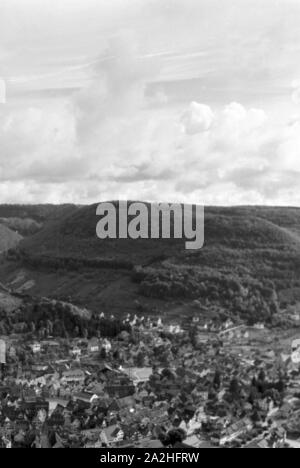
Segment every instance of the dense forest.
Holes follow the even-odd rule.
[[[13,314],[9,314],[0,309],[0,335],[9,335],[13,333],[28,334],[37,334],[40,339],[46,338],[50,336],[66,338],[71,338],[82,337],[87,338],[97,336],[110,337],[114,337],[123,331],[129,331],[129,327],[120,320],[102,317],[94,315],[90,316],[86,314],[74,313],[74,305],[55,301],[30,299],[23,302],[20,308]]]

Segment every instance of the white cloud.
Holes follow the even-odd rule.
[[[63,180],[74,173],[73,168],[78,162],[78,151],[76,143],[75,117],[66,106],[60,105],[53,108],[33,107],[22,109],[17,109],[6,104],[0,111],[0,144],[1,148],[0,165],[0,178],[1,182],[8,180],[35,180],[40,182],[54,178]]]
[[[189,107],[189,108],[183,115],[181,120],[183,125],[184,131],[188,134],[192,135],[193,134],[204,132],[209,130],[214,120],[214,114],[209,106],[195,102],[192,102]]]
[[[108,1],[89,0],[88,4],[70,1],[58,8],[48,1],[47,7],[23,6],[15,17],[12,6],[7,22],[0,16],[0,39],[9,53],[3,61],[4,76],[24,77],[24,90],[37,91],[35,76],[46,71],[50,75],[46,86],[58,88],[61,82],[70,87],[81,83],[82,89],[69,100],[64,96],[50,100],[28,97],[22,101],[13,96],[13,81],[8,81],[8,103],[0,108],[0,197],[2,201],[17,201],[20,192],[24,201],[67,201],[86,202],[119,197],[218,203],[299,203],[299,118],[290,123],[278,123],[283,99],[290,102],[287,87],[291,76],[298,76],[295,44],[300,41],[296,2],[279,0],[274,8],[272,1],[250,0],[230,2],[230,7],[219,10],[219,2],[211,0],[133,1],[114,0],[114,6]],[[80,64],[82,60],[95,65],[78,72],[71,66],[64,72],[64,62]],[[300,82],[294,82],[293,100],[300,103]],[[0,80],[0,103],[4,101],[5,90]],[[153,94],[149,94],[149,83],[154,87]],[[180,79],[193,78],[188,84]]]
[[[0,78],[0,104],[5,104],[6,100],[6,84],[4,80]]]
[[[292,171],[300,176],[300,159],[299,155],[300,147],[300,121],[299,118],[297,122],[296,120],[292,125],[287,126],[282,133],[280,143],[279,141],[278,149],[276,165],[279,169],[283,171],[285,170]]]
[[[94,84],[76,99],[74,104],[53,103],[51,108],[35,107],[19,110],[7,105],[0,112],[0,144],[4,154],[10,157],[0,158],[1,200],[6,201],[16,201],[16,195],[22,187],[23,201],[61,201],[92,202],[100,199],[121,198],[159,200],[171,200],[205,203],[280,203],[281,199],[295,205],[297,198],[299,166],[298,157],[300,123],[296,121],[275,127],[271,117],[262,110],[253,108],[248,109],[240,103],[232,103],[220,108],[213,108],[194,101],[185,108],[170,108],[153,109],[145,107],[148,99],[144,96],[145,77],[134,80],[135,84],[120,91],[118,97],[106,88],[106,82],[111,75],[107,72],[103,81],[96,75]],[[112,73],[121,79],[117,66]]]
[[[295,104],[300,104],[300,80],[294,80],[292,84],[293,91],[292,94],[292,99]]]
[[[300,104],[300,86],[298,89],[294,90],[292,98],[295,104]]]

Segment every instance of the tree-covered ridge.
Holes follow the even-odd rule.
[[[55,286],[62,296],[66,289],[75,299],[79,296],[81,305],[85,303],[94,310],[97,306],[114,309],[114,314],[120,305],[128,311],[132,311],[133,298],[148,300],[153,303],[157,300],[166,302],[197,300],[203,308],[218,308],[243,319],[271,321],[278,308],[291,304],[300,296],[300,210],[296,208],[242,207],[225,208],[211,207],[205,208],[205,243],[202,249],[195,251],[185,250],[184,239],[115,239],[99,240],[96,235],[96,205],[81,208],[49,223],[38,233],[23,240],[16,251],[10,252],[9,259],[34,271],[58,271],[63,283]],[[91,281],[83,278],[75,290],[75,281],[68,279],[71,274],[82,276],[86,269],[90,269]],[[95,297],[90,295],[91,287],[96,291]],[[106,279],[97,283],[96,276]],[[45,295],[49,295],[49,291],[43,286]],[[37,284],[35,293],[38,293],[39,278]],[[129,284],[129,279],[130,272],[133,281]]]
[[[29,218],[39,222],[43,222],[51,219],[55,219],[60,216],[71,212],[76,210],[78,208],[74,205],[68,204],[59,205],[43,204],[37,205],[23,204],[25,205],[17,204],[0,204],[0,218],[19,218],[24,219]]]
[[[248,275],[241,276],[228,272],[219,272],[211,268],[197,268],[169,265],[168,267],[154,268],[136,268],[133,274],[134,281],[138,282],[140,293],[146,297],[158,297],[168,299],[192,299],[197,300],[199,307],[208,308],[219,307],[222,311],[226,310],[232,317],[239,318],[254,323],[261,320],[271,322],[272,318],[279,310],[279,304],[275,285],[272,281],[255,279]]]
[[[22,243],[21,248],[28,253],[51,255],[56,257],[67,256],[65,257],[105,258],[129,260],[136,264],[146,264],[153,259],[161,257],[167,258],[182,253],[186,253],[184,239],[113,239],[99,240],[96,235],[96,227],[98,219],[96,212],[97,204],[78,209],[45,226],[42,231]],[[295,233],[295,229],[300,225],[300,210],[291,209],[290,215],[283,216],[282,211],[286,210],[289,214],[289,208],[283,209],[271,209],[270,215],[271,221],[267,217],[267,209],[257,209],[257,213],[251,208],[205,208],[205,247],[214,245],[236,249],[244,249],[271,248],[289,250],[300,249],[300,241]],[[275,224],[277,217],[279,224]]]

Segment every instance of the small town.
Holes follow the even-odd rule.
[[[101,313],[95,337],[89,330],[76,326],[72,337],[65,329],[61,332],[51,320],[39,324],[14,322],[11,326],[14,332],[8,336],[2,335],[0,343],[1,377],[0,396],[0,424],[1,446],[5,448],[162,448],[298,448],[300,444],[300,352],[300,330],[297,336],[297,326],[287,330],[268,329],[262,322],[249,326],[229,320],[222,323],[201,320],[197,314],[186,316],[180,321],[167,323],[161,318],[126,316],[121,320]],[[30,304],[38,318],[40,309],[67,307],[71,306],[44,299],[39,306]],[[2,332],[6,325],[1,320]],[[21,311],[15,311],[15,318]]]
[[[200,449],[300,449],[300,0],[0,0],[0,449],[95,449],[84,453],[84,465],[152,463],[202,463]],[[32,465],[34,453],[26,453]]]

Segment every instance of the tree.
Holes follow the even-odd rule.
[[[215,389],[211,387],[209,390],[208,395],[208,400],[212,402],[214,402],[217,398],[217,394],[215,390],[213,390]]]
[[[181,443],[185,440],[187,436],[186,432],[182,429],[180,428],[176,428],[178,429],[171,429],[167,434],[167,436],[164,442],[163,443],[168,446],[173,446],[177,443]]]
[[[240,386],[238,381],[236,377],[235,377],[231,380],[230,384],[229,389],[230,394],[235,397],[238,397],[240,393]]]
[[[257,384],[257,388],[259,392],[259,393],[264,394],[267,388],[266,374],[265,374],[264,370],[261,370],[259,374]]]
[[[139,352],[136,358],[137,366],[138,367],[143,367],[144,365],[144,354],[141,352]]]
[[[214,389],[219,390],[221,386],[221,374],[219,370],[216,370],[213,381],[213,385]]]
[[[248,398],[248,402],[252,405],[257,401],[259,397],[258,392],[256,386],[252,386],[250,390],[250,393]]]
[[[103,347],[102,346],[100,353],[100,357],[103,361],[104,360],[107,358],[107,353],[105,348]]]
[[[52,321],[48,319],[47,322],[47,327],[48,333],[49,335],[53,335],[53,325]]]
[[[266,375],[264,370],[262,369],[259,374],[258,376],[258,380],[262,382],[265,382],[266,378]]]
[[[280,377],[279,381],[276,384],[276,388],[281,395],[283,393],[285,389],[285,385],[283,379]]]

